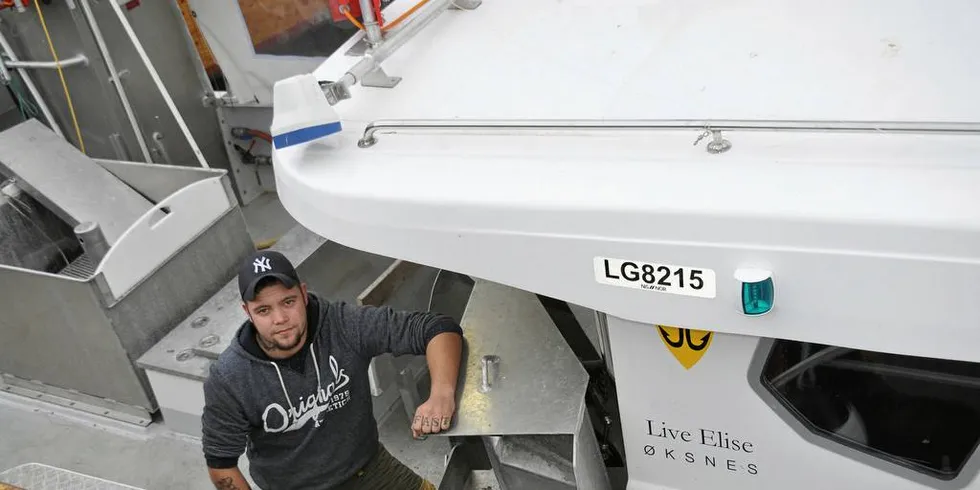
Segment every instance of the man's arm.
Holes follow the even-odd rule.
[[[245,449],[249,427],[248,422],[236,398],[213,364],[204,385],[205,405],[202,417],[202,444],[210,478],[215,487],[220,490],[250,490],[250,487],[238,467],[238,459]]]
[[[430,342],[438,335],[449,332],[462,336],[462,330],[452,317],[432,312],[396,310],[390,307],[360,306],[342,302],[334,305],[339,315],[340,327],[355,349],[367,360],[384,353],[391,353],[397,356],[406,354],[427,355]]]
[[[221,490],[250,490],[250,486],[247,482],[237,466],[232,468],[220,469],[209,468],[209,475],[216,489]]]
[[[429,399],[417,408],[412,427],[414,437],[449,429],[455,410],[455,394],[462,347],[462,328],[450,317],[439,313],[399,311],[389,307],[357,306],[346,303],[339,303],[340,324],[346,335],[365,359],[370,359],[383,353],[425,355],[428,363],[432,385]]]

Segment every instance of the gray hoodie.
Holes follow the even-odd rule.
[[[299,353],[287,360],[273,360],[265,356],[254,340],[254,326],[247,320],[239,330],[237,337],[212,365],[209,376],[204,384],[205,408],[202,416],[204,453],[209,466],[215,468],[235,467],[246,448],[252,479],[262,489],[329,489],[346,480],[365,465],[377,452],[379,443],[367,373],[370,360],[381,353],[424,355],[428,341],[441,332],[463,333],[452,317],[433,313],[396,311],[388,307],[361,307],[342,302],[329,302],[313,293],[309,293],[307,343]]]

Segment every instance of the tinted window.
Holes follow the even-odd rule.
[[[789,341],[775,341],[761,373],[763,386],[812,432],[841,444],[853,447],[894,464],[904,466],[939,479],[951,479],[956,477],[975,450],[980,440],[980,364],[888,354]]]

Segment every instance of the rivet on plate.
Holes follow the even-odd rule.
[[[210,347],[215,345],[220,342],[220,338],[216,335],[212,335],[204,336],[198,344],[202,347]]]
[[[192,351],[188,349],[189,350],[184,350],[178,353],[176,356],[177,361],[182,362],[186,361],[193,357],[193,355],[194,355]]]
[[[192,328],[199,328],[203,327],[208,324],[210,320],[209,317],[205,316],[201,316],[192,321],[192,325],[191,323]]]

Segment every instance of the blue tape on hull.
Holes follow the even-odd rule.
[[[342,128],[340,121],[331,123],[304,128],[273,136],[273,143],[276,149],[280,149],[295,145],[304,143],[336,133],[341,132]]]

